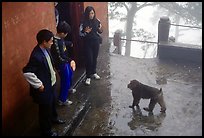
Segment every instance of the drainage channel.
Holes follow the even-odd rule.
[[[64,136],[72,136],[72,135],[77,127],[79,126],[88,112],[91,107],[91,105],[90,100],[89,95],[86,100],[83,103],[78,109],[75,113],[74,115],[68,124],[70,124],[66,127],[65,128],[63,132]],[[76,82],[73,86],[73,88],[77,89],[76,88],[80,85],[78,84],[83,83],[84,80],[86,75],[85,76],[85,71],[81,76]]]
[[[66,127],[64,132],[66,133],[63,135],[68,136],[72,136],[72,135],[77,127],[78,127],[83,120],[86,115],[91,107],[91,105],[89,101],[89,98],[87,98],[87,99],[83,105],[81,105],[78,111],[78,112],[75,113],[75,114],[69,123],[70,124]]]

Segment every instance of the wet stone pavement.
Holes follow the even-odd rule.
[[[101,80],[92,80],[91,86],[85,86],[82,82],[78,88],[80,93],[81,90],[89,95],[91,106],[85,117],[78,127],[77,127],[72,135],[77,136],[152,136],[171,136],[169,135],[177,136],[194,136],[192,135],[201,136],[202,134],[202,66],[185,63],[176,63],[172,61],[163,61],[156,58],[154,59],[140,59],[131,57],[127,57],[111,53],[107,57],[102,55],[99,59],[98,70],[102,78]],[[162,88],[164,94],[164,98],[167,107],[166,114],[161,114],[159,105],[157,103],[152,115],[145,111],[141,108],[148,106],[150,100],[146,99],[142,99],[140,102],[141,113],[128,107],[132,102],[133,98],[131,92],[127,87],[127,85],[133,78],[145,84],[158,88]]]

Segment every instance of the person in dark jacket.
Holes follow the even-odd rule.
[[[70,58],[68,54],[68,47],[72,47],[73,45],[71,41],[65,41],[64,39],[70,31],[70,27],[69,24],[64,21],[62,23],[61,21],[57,27],[57,33],[55,37],[54,35],[54,43],[51,47],[51,53],[54,60],[55,65],[59,73],[61,81],[60,82],[60,93],[58,103],[60,105],[68,105],[72,104],[72,101],[68,100],[68,95],[70,91],[72,80],[73,71],[75,70],[76,64],[75,66],[75,61]]]
[[[36,37],[38,43],[33,50],[30,57],[29,61],[25,67],[23,69],[23,74],[26,80],[29,82],[30,86],[30,95],[32,96],[35,103],[39,104],[39,122],[42,135],[55,136],[59,134],[55,133],[57,132],[51,131],[51,123],[53,122],[58,124],[62,124],[66,122],[65,121],[58,118],[58,114],[57,113],[55,104],[56,86],[56,76],[53,63],[52,58],[50,54],[49,49],[53,43],[53,33],[48,30],[44,29],[39,31]]]
[[[56,23],[56,27],[57,27],[60,19],[59,14],[59,12],[57,8],[58,2],[54,2],[55,10],[55,15]]]
[[[94,79],[100,79],[100,76],[96,73],[97,59],[99,51],[99,47],[102,40],[100,39],[102,39],[100,35],[102,32],[102,26],[99,20],[99,19],[96,18],[96,14],[95,9],[91,6],[87,6],[85,10],[84,15],[83,21],[80,25],[80,30],[79,34],[82,38],[83,36],[84,43],[86,63],[85,65],[86,67],[86,79],[85,83],[86,85],[90,85],[92,75]]]

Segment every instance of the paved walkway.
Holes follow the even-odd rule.
[[[88,113],[83,122],[76,130],[74,134],[76,136],[81,136],[85,135],[94,136],[94,135],[101,136],[117,136],[121,135],[136,136],[160,136],[165,135],[191,136],[195,135],[200,136],[202,135],[202,67],[198,65],[189,64],[178,64],[172,61],[164,61],[156,59],[140,59],[112,54],[110,56],[110,76],[108,77],[102,76],[103,80],[94,83],[95,92],[101,96],[95,97],[98,101],[106,99],[107,103],[100,104],[99,102],[97,107],[93,107]],[[153,115],[149,115],[146,111],[142,110],[142,114],[138,114],[138,112],[127,107],[132,104],[132,97],[131,92],[127,87],[127,85],[131,79],[136,79],[145,84],[158,88],[162,87],[164,93],[164,97],[167,105],[167,110],[165,115],[159,113],[160,109],[159,105],[156,105]],[[109,82],[110,86],[102,92],[101,90],[104,86],[98,85],[104,82]],[[147,106],[150,100],[141,100],[141,109]]]

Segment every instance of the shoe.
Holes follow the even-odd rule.
[[[74,102],[68,100],[68,99],[64,102],[63,102],[59,100],[58,101],[58,105],[62,106],[63,105],[70,105]]]
[[[100,76],[96,73],[92,75],[94,76],[93,77],[97,80],[101,79],[100,78]]]
[[[59,119],[51,121],[56,124],[63,124],[67,121],[66,120]]]
[[[89,78],[87,78],[85,82],[86,85],[90,85],[91,79]]]
[[[69,90],[71,93],[75,93],[76,91],[76,89],[71,89]]]
[[[68,105],[71,105],[73,102],[67,99],[66,102]]]
[[[42,136],[59,136],[57,132],[51,131],[47,132],[42,133]]]
[[[58,133],[56,132],[51,132],[53,133],[49,136],[58,136]]]

